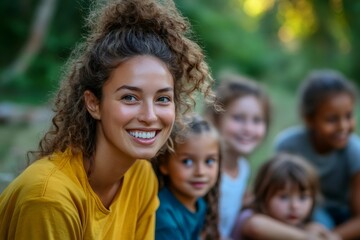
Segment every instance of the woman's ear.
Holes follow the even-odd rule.
[[[91,91],[87,90],[84,93],[84,97],[85,103],[87,110],[92,117],[97,120],[101,120],[100,107],[99,105],[100,103],[98,99]]]

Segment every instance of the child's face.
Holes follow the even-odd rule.
[[[115,68],[109,78],[105,83],[102,90],[103,96],[99,102],[90,92],[85,92],[85,97],[89,113],[97,120],[97,146],[100,147],[97,151],[104,151],[110,156],[115,156],[122,161],[140,159],[148,159],[154,156],[164,144],[169,136],[175,119],[174,84],[172,76],[164,63],[154,57],[148,56],[136,56],[126,61]]]
[[[235,100],[227,107],[226,111],[220,119],[219,129],[220,133],[228,147],[240,154],[245,155],[250,154],[263,139],[266,133],[266,123],[265,123],[263,106],[259,100],[255,96],[248,95],[239,98]]]
[[[204,133],[200,134],[191,134],[182,144],[178,144],[175,150],[176,153],[172,156],[166,164],[160,166],[161,172],[169,177],[169,188],[178,199],[189,209],[194,210],[194,205],[197,199],[206,195],[216,182],[219,170],[219,140],[211,133]]]
[[[355,126],[355,122],[353,110],[354,108],[354,100],[349,94],[345,93],[339,93],[330,96],[322,103],[318,107],[316,112],[313,117],[307,119],[308,126],[310,127],[313,133],[313,139],[316,149],[320,152],[325,153],[336,149],[340,149],[344,148],[347,144],[349,136],[354,130]]]
[[[279,190],[270,198],[267,204],[266,208],[269,216],[287,224],[295,226],[302,224],[309,215],[314,202],[309,190],[304,191],[300,191],[297,185],[287,184],[285,189]]]

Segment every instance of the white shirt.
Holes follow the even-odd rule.
[[[229,237],[237,216],[242,206],[242,202],[244,194],[246,190],[249,177],[250,173],[250,167],[248,161],[244,158],[240,158],[238,161],[238,175],[235,179],[223,172],[222,175],[220,185],[220,195],[219,204],[220,208],[219,211],[220,219],[219,230],[222,237]]]

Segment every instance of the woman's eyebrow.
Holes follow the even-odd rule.
[[[115,92],[120,91],[118,90],[126,89],[134,91],[140,92],[144,91],[141,88],[127,85],[124,85],[122,86],[118,88],[117,88]],[[165,88],[160,89],[156,92],[166,92],[173,91],[173,88],[171,87],[167,87]]]

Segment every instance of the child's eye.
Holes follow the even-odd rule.
[[[206,159],[205,163],[210,166],[213,166],[216,162],[217,161],[213,158],[208,158],[210,159]]]
[[[284,201],[289,199],[289,196],[286,194],[281,194],[280,196],[279,194],[279,198],[282,200],[284,200]]]
[[[304,201],[310,198],[310,194],[308,193],[301,193],[300,196],[300,200]]]
[[[261,117],[255,117],[253,120],[254,123],[256,124],[263,123],[264,119]]]
[[[330,116],[325,120],[329,123],[336,123],[338,120],[339,119],[335,116]]]
[[[122,97],[121,100],[124,100],[126,102],[133,102],[137,101],[137,98],[135,96],[131,95],[126,95]]]
[[[347,114],[346,118],[348,119],[352,119],[353,117],[353,113],[351,112]]]
[[[193,165],[193,160],[191,159],[183,159],[182,162],[185,166],[189,167]]]
[[[235,121],[242,122],[246,120],[245,117],[246,116],[240,115],[233,115],[232,117]]]

